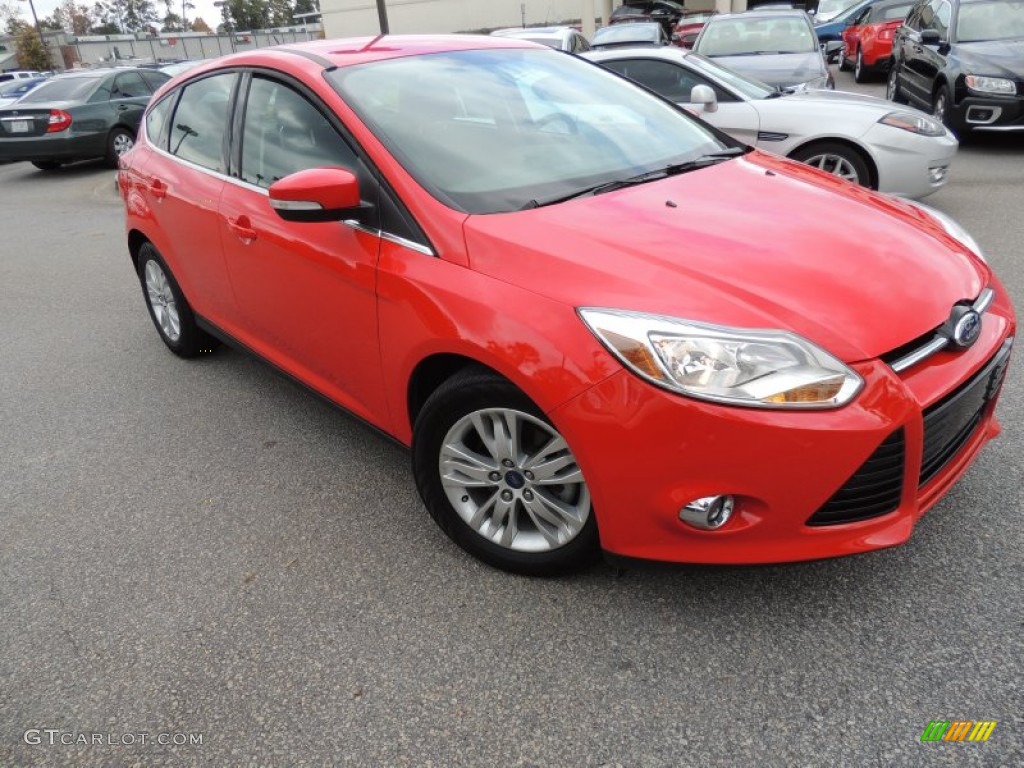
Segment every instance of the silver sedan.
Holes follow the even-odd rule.
[[[903,197],[922,198],[944,186],[959,143],[953,134],[933,118],[921,112],[869,96],[824,90],[804,90],[787,94],[699,55],[677,48],[648,49],[636,48],[586,53],[586,57],[637,82],[680,105],[742,142],[815,166],[863,186]]]

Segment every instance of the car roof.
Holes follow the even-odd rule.
[[[373,62],[425,54],[485,49],[520,48],[538,48],[538,44],[513,37],[451,34],[447,35],[385,35],[313,41],[265,48],[239,55],[249,58],[284,52],[298,53],[305,56],[322,59],[334,67],[344,67]],[[223,63],[231,61],[233,57],[229,56],[218,60]]]
[[[738,19],[767,18],[775,19],[790,17],[794,18],[809,19],[805,11],[797,9],[783,8],[771,9],[770,8],[747,11],[740,13],[718,13],[707,23]]]

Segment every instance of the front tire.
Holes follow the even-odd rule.
[[[173,353],[183,358],[189,358],[211,351],[215,344],[214,340],[197,326],[194,315],[170,270],[154,246],[145,242],[140,248],[138,259],[138,273],[144,297],[151,317],[162,340]]]
[[[871,184],[870,172],[867,164],[858,151],[846,145],[829,142],[822,142],[803,147],[792,153],[790,158],[827,172],[861,186],[870,188]]]
[[[480,560],[504,570],[531,576],[550,576],[579,570],[593,562],[599,552],[597,527],[586,482],[567,442],[541,411],[521,390],[499,375],[473,367],[456,374],[431,394],[416,420],[412,448],[414,477],[422,500],[435,521],[454,542]]]
[[[118,127],[112,130],[108,137],[107,148],[105,159],[107,165],[115,169],[119,168],[119,161],[121,156],[131,149],[134,145],[134,134],[126,128]]]

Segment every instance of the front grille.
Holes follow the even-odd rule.
[[[924,441],[922,463],[919,479],[919,487],[924,485],[943,469],[957,454],[969,440],[982,420],[985,407],[998,392],[1006,372],[1012,341],[1007,341],[995,356],[971,379],[924,412]]]
[[[901,428],[892,434],[881,444],[855,473],[806,523],[812,526],[833,525],[867,519],[887,514],[897,509],[901,503],[905,455],[905,431]]]

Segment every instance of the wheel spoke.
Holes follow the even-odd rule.
[[[522,500],[525,510],[536,528],[544,537],[550,546],[555,547],[559,546],[575,532],[572,526],[556,514],[550,511],[536,497],[532,500]],[[564,528],[566,534],[560,538],[559,534]]]
[[[546,488],[536,488],[535,497],[549,510],[564,521],[564,524],[569,525],[570,521],[574,524],[579,524],[581,515],[581,510],[577,507],[572,506],[551,494]]]
[[[499,497],[496,489],[485,503],[480,505],[471,518],[467,521],[474,530],[480,530],[487,517],[490,513]]]
[[[485,487],[494,485],[494,481],[488,477],[490,473],[496,471],[498,467],[497,463],[479,454],[460,443],[448,443],[442,446],[441,455],[442,481],[448,484],[464,488],[473,487]]]
[[[518,532],[517,506],[515,501],[507,502],[499,498],[495,504],[495,512],[492,518],[496,528],[502,528],[498,543],[509,548]]]
[[[576,467],[576,463],[574,457],[570,454],[567,453],[550,459],[546,461],[535,464],[532,470],[538,482],[550,481],[561,482],[566,482],[561,475],[558,474],[561,470],[572,467]]]

